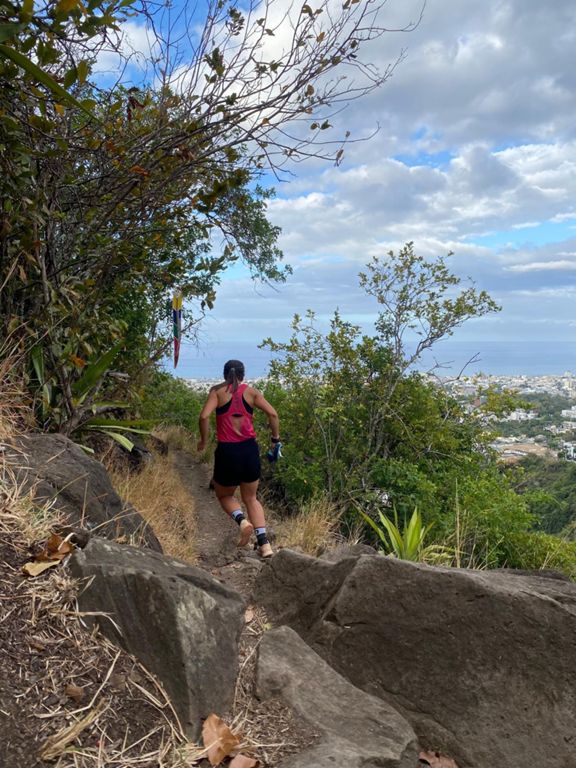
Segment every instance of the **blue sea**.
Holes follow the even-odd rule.
[[[560,375],[566,372],[576,373],[576,341],[547,342],[543,341],[464,341],[447,340],[437,345],[432,352],[425,355],[418,368],[427,371],[437,364],[436,373],[441,376],[455,376],[464,368],[464,376],[482,373],[496,375]],[[177,376],[189,379],[221,379],[223,366],[227,359],[241,359],[246,366],[246,379],[253,380],[266,375],[271,357],[269,350],[259,350],[256,343],[234,342],[229,344],[218,342],[197,347],[186,343],[182,347],[178,366],[175,371],[171,360],[165,361],[165,369]]]

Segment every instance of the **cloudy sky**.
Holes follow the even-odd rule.
[[[340,168],[314,163],[298,165],[293,179],[276,185],[277,196],[268,209],[271,221],[282,228],[281,246],[295,274],[276,290],[254,284],[236,267],[223,281],[216,307],[203,332],[204,343],[242,340],[257,343],[267,334],[286,339],[291,315],[311,307],[327,318],[337,306],[344,316],[368,327],[376,311],[357,286],[357,274],[373,254],[383,254],[409,240],[426,256],[453,251],[452,266],[457,275],[472,277],[478,287],[489,291],[504,307],[499,315],[473,322],[457,333],[459,339],[556,342],[576,340],[576,123],[574,110],[576,103],[576,3],[572,0],[481,0],[428,0],[420,26],[408,35],[389,34],[372,44],[371,57],[384,68],[404,48],[406,56],[384,87],[350,106],[337,120],[357,138],[379,129],[372,139],[349,146]],[[410,0],[389,0],[384,18],[392,25],[417,17],[419,4]]]

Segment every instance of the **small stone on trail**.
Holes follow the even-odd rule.
[[[65,694],[76,702],[80,702],[84,697],[84,689],[81,687],[73,683],[68,683],[65,688]]]

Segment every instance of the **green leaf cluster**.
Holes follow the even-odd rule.
[[[72,432],[85,417],[89,402],[81,395],[92,365],[104,357],[104,368],[111,366],[105,356],[120,342],[124,353],[114,359],[114,368],[123,378],[106,378],[103,393],[109,401],[133,397],[140,382],[169,350],[173,330],[166,304],[177,287],[186,301],[183,332],[193,335],[204,314],[213,307],[221,276],[230,265],[241,259],[258,279],[282,281],[289,270],[280,266],[282,255],[276,244],[280,231],[266,220],[266,203],[271,193],[253,184],[253,173],[242,146],[219,145],[200,115],[169,90],[118,88],[107,92],[90,84],[90,61],[72,59],[72,51],[81,49],[96,55],[100,41],[129,10],[130,2],[81,4],[70,0],[49,1],[41,11],[30,5],[25,11],[0,0],[0,267],[0,320],[4,334],[18,346],[33,395],[40,427]]]
[[[140,400],[138,410],[142,418],[148,420],[156,425],[180,426],[195,433],[197,429],[199,415],[206,397],[206,393],[196,391],[187,386],[185,382],[166,373],[157,371],[147,382],[140,394]]]
[[[360,510],[360,513],[365,522],[375,531],[385,549],[399,559],[411,561],[420,561],[423,555],[424,543],[427,534],[432,526],[424,526],[419,511],[415,509],[407,525],[401,530],[397,516],[394,522],[379,510],[378,514],[379,522],[374,521],[370,516]]]
[[[420,354],[471,317],[481,316],[496,307],[488,296],[470,286],[458,292],[458,282],[442,259],[437,263],[416,257],[411,243],[388,261],[372,262],[369,278],[362,276],[360,281],[380,309],[372,336],[335,313],[325,331],[313,311],[293,319],[291,339],[284,343],[268,338],[262,343],[274,353],[264,393],[281,414],[284,461],[275,467],[271,483],[291,508],[323,492],[347,512],[348,524],[360,515],[377,542],[400,557],[420,558],[425,549],[429,560],[488,567],[507,564],[510,556],[509,537],[530,533],[535,522],[526,497],[516,492],[513,479],[496,462],[482,416],[472,415],[432,378],[413,369]],[[504,409],[512,403],[496,398]]]

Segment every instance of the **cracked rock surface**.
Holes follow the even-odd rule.
[[[257,669],[256,690],[258,697],[264,700],[275,698],[282,700],[321,734],[320,739],[314,746],[282,762],[278,768],[379,768],[413,768],[417,763],[418,751],[414,732],[406,720],[385,702],[358,689],[336,672],[313,651],[304,642],[294,631],[286,626],[265,633],[260,645]]]
[[[256,595],[274,622],[289,625],[333,668],[356,686],[388,702],[410,722],[422,745],[450,753],[462,768],[516,768],[519,764],[563,768],[576,764],[576,584],[537,575],[438,568],[375,556],[353,556],[332,564],[283,549],[257,579]]]
[[[76,550],[71,559],[71,571],[74,576],[86,580],[86,585],[79,597],[80,610],[102,614],[97,619],[103,634],[138,658],[146,668],[160,678],[184,728],[191,738],[198,739],[201,729],[201,720],[213,712],[225,712],[232,704],[238,669],[238,642],[244,622],[244,601],[236,591],[222,584],[202,570],[173,558],[149,551],[94,538],[84,550]]]

